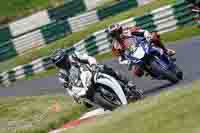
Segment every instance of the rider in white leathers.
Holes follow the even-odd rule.
[[[97,63],[95,58],[92,57],[85,54],[79,55],[81,54],[75,53],[68,55],[65,51],[65,49],[59,49],[55,51],[51,57],[52,62],[60,69],[59,72],[59,81],[63,84],[67,91],[69,95],[75,98],[76,101],[79,97],[80,97],[85,95],[88,89],[88,87],[86,83],[88,83],[91,78],[92,77],[91,72],[85,71],[80,68],[80,64],[86,64],[90,65],[95,64]],[[75,80],[79,80],[79,79],[84,82],[83,83],[84,88],[77,87],[73,86],[71,86],[70,81]]]
[[[91,83],[92,74],[90,71],[86,70],[83,69],[85,68],[80,67],[81,65],[79,64],[85,64],[90,66],[94,64],[97,64],[97,62],[95,58],[87,55],[88,54],[82,54],[80,55],[79,53],[75,52],[69,55],[65,52],[67,50],[63,49],[59,49],[55,51],[51,57],[52,62],[60,69],[59,74],[59,80],[63,85],[66,89],[69,95],[73,97],[76,102],[81,98],[79,97],[85,96]],[[113,71],[112,69],[105,66],[104,66],[101,68],[105,71],[104,72],[108,73],[113,76],[118,80],[126,84],[128,84],[128,80],[126,79],[122,79],[125,77],[122,77]],[[78,87],[71,85],[71,81],[74,81],[78,83],[78,80],[83,82],[83,88]]]

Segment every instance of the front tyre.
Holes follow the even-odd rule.
[[[120,106],[121,104],[120,100],[119,100],[117,95],[113,92],[111,90],[104,88],[106,87],[100,86],[98,87],[98,91],[94,93],[94,97],[93,98],[95,103],[104,108],[105,109],[109,110],[113,110]]]

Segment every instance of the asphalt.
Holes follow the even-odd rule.
[[[180,85],[187,84],[195,80],[199,80],[200,78],[200,37],[193,37],[195,38],[180,41],[174,42],[169,45],[169,47],[175,49],[177,53],[176,57],[177,59],[177,63],[182,69],[184,73],[184,80],[177,85]],[[0,96],[34,96],[52,94],[61,94],[66,92],[65,90],[60,84],[56,75],[50,77],[28,81],[18,81],[11,86],[7,87],[0,86]],[[102,62],[114,68],[122,73],[137,84],[138,88],[142,89],[144,93],[148,95],[150,94],[154,94],[161,91],[161,90],[165,90],[176,87],[176,86],[168,83],[170,82],[166,81],[162,81],[152,80],[149,78],[139,78],[133,77],[131,73],[129,72],[128,71],[126,66],[124,65],[119,65],[116,59],[112,59],[112,60]]]

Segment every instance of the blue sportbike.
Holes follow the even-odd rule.
[[[164,53],[162,49],[155,47],[143,37],[133,37],[132,39],[133,44],[131,44],[130,49],[124,53],[124,58],[129,61],[129,65],[131,66],[136,65],[143,69],[143,71],[144,71],[153,78],[155,79],[162,80],[167,80],[173,83],[176,83],[183,79],[183,73],[181,69],[177,66],[174,60],[165,53]]]

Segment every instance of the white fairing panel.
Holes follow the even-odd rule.
[[[145,52],[142,47],[138,47],[136,51],[133,53],[133,57],[134,57],[138,59],[142,59],[144,57],[145,53]]]
[[[89,89],[86,87],[90,86],[92,77],[92,73],[89,71],[85,71],[81,73],[80,77],[83,85],[86,91]]]
[[[105,74],[100,73],[98,74],[103,76],[103,77],[96,80],[95,82],[101,84],[105,85],[111,88],[117,95],[121,101],[122,104],[124,105],[128,104],[126,97],[123,91],[123,90],[120,85],[114,78],[110,76]],[[106,78],[103,78],[104,77]]]

